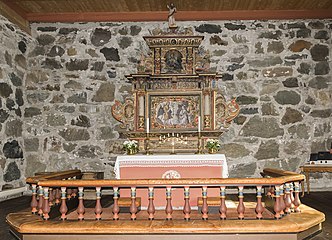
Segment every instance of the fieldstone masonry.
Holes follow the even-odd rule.
[[[148,49],[142,37],[167,29],[166,23],[157,22],[137,23],[32,23],[32,37],[25,34],[5,19],[0,18],[1,37],[0,66],[0,134],[0,185],[3,189],[23,185],[25,177],[40,171],[53,171],[75,168],[86,170],[104,171],[107,178],[113,177],[113,168],[116,155],[123,154],[121,136],[118,123],[111,115],[111,107],[115,100],[122,100],[130,94],[131,88],[124,75],[134,73],[142,52],[147,54]],[[177,22],[180,28],[191,27],[194,35],[204,35],[203,48],[211,53],[211,68],[223,75],[218,85],[228,99],[236,97],[242,110],[231,127],[221,138],[223,151],[227,156],[231,177],[256,177],[264,167],[275,167],[295,171],[307,160],[311,152],[323,151],[329,149],[332,139],[332,108],[331,45],[332,20],[276,20],[270,21]],[[332,175],[320,173],[313,182],[312,187],[332,187]]]

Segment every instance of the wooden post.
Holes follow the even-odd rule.
[[[243,218],[244,220],[244,216],[245,208],[243,201],[244,200],[243,191],[243,186],[239,186],[238,188],[239,190],[239,194],[238,199],[239,197],[239,203],[237,209],[238,214],[238,218],[242,220]]]
[[[37,212],[37,207],[38,205],[37,198],[36,194],[37,196],[37,185],[35,184],[30,185],[32,186],[32,195],[31,202],[30,207],[31,205],[31,210],[32,214],[36,214]]]
[[[95,212],[95,216],[96,220],[101,220],[102,209],[101,202],[101,187],[96,187],[96,199]]]
[[[299,182],[295,182],[294,184],[295,188],[295,196],[293,204],[294,204],[294,211],[297,212],[301,212],[300,208],[299,207],[301,204],[300,198],[299,194],[300,196],[300,191]]]
[[[44,197],[44,191],[42,186],[39,186],[38,194],[39,198],[38,203],[38,213],[41,217],[43,214],[43,208],[44,200],[43,195]]]
[[[148,194],[149,203],[148,206],[147,211],[149,215],[149,220],[153,220],[154,218],[155,208],[153,200],[154,200],[154,189],[153,187],[149,187]]]
[[[118,203],[118,196],[119,192],[118,191],[118,187],[113,187],[113,193],[114,191],[113,199],[114,203],[113,204],[113,211],[112,209],[113,215],[113,220],[117,220],[119,219],[119,215],[118,215],[120,211],[120,209]]]
[[[275,202],[274,206],[275,216],[276,219],[280,219],[281,218],[280,211],[281,210],[280,203],[280,186],[278,185],[279,186],[275,186]]]
[[[294,194],[294,184],[292,183],[290,183],[290,191],[291,205],[291,211],[294,212],[294,206],[295,208],[294,203],[294,199],[295,201]]]
[[[168,186],[166,188],[166,201],[167,201],[165,210],[166,214],[166,220],[172,220],[172,213],[173,211],[171,201],[172,200],[171,193],[171,188],[172,187]]]
[[[262,186],[257,186],[257,204],[255,210],[257,215],[256,216],[257,219],[261,219],[263,218],[262,214],[264,211],[265,210],[262,204]]]
[[[190,221],[190,215],[191,211],[190,202],[189,204],[190,194],[189,188],[190,187],[186,186],[184,188],[184,199],[185,201],[183,209],[184,217],[184,219],[188,221],[189,219]]]
[[[60,208],[61,218],[62,220],[66,220],[67,218],[66,214],[68,210],[67,206],[66,205],[66,198],[67,200],[66,193],[66,187],[61,187],[61,204]]]
[[[61,192],[59,188],[56,188],[55,193],[55,204],[59,204],[61,201]]]
[[[285,201],[285,212],[286,214],[290,214],[291,212],[291,203],[290,188],[290,184],[288,183],[286,183],[285,186],[286,187],[285,192],[284,203]]]
[[[54,196],[54,192],[53,188],[49,188],[49,203],[48,203],[50,207],[53,206]]]
[[[50,207],[49,204],[49,189],[48,187],[44,187],[44,197],[43,212],[43,218],[46,220],[50,219],[49,218]]]
[[[79,187],[78,190],[78,202],[79,200],[78,209],[77,207],[78,220],[84,220],[84,216],[85,210],[83,202],[83,197],[84,195],[83,191],[83,187]]]
[[[221,202],[219,211],[220,213],[220,219],[226,219],[227,207],[225,202],[226,194],[226,188],[225,186],[221,186],[220,189],[220,196]]]
[[[204,220],[208,220],[208,211],[207,196],[207,186],[203,186],[202,189],[202,201],[203,201],[202,205],[202,209],[201,211],[202,215],[202,219]]]
[[[284,185],[280,185],[280,212],[281,216],[285,215],[285,214],[284,210],[286,206],[285,207],[284,196]]]
[[[137,207],[136,204],[136,187],[131,187],[131,201],[130,210],[131,216],[131,220],[136,220]]]

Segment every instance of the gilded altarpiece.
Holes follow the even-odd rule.
[[[209,138],[218,138],[229,126],[232,120],[238,115],[239,107],[234,100],[227,102],[218,88],[217,82],[220,77],[218,73],[210,71],[209,53],[200,46],[204,37],[200,36],[176,35],[166,35],[161,34],[154,36],[143,37],[150,50],[149,56],[142,55],[137,68],[137,73],[126,76],[132,85],[132,97],[127,98],[123,103],[116,101],[112,108],[112,113],[115,119],[119,121],[124,134],[130,139],[138,139],[140,152],[146,153],[161,152],[169,153],[186,152],[204,152],[205,141]]]

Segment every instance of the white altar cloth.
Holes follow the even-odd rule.
[[[175,167],[188,166],[192,167],[213,166],[211,167],[222,166],[220,174],[220,178],[226,178],[229,176],[227,163],[226,158],[224,154],[177,154],[173,155],[122,155],[117,157],[115,164],[114,170],[116,179],[121,179],[120,170],[121,167],[155,167]]]

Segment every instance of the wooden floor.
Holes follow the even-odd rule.
[[[323,231],[319,234],[310,239],[319,240],[332,240],[332,203],[331,205],[332,197],[332,192],[311,192],[310,195],[306,195],[300,200],[305,204],[318,210],[325,213],[326,217],[326,221],[323,224]],[[0,240],[13,240],[17,239],[8,232],[8,226],[5,221],[5,217],[8,213],[17,212],[29,208],[30,200],[30,196],[23,196],[18,198],[5,201],[0,203]]]

